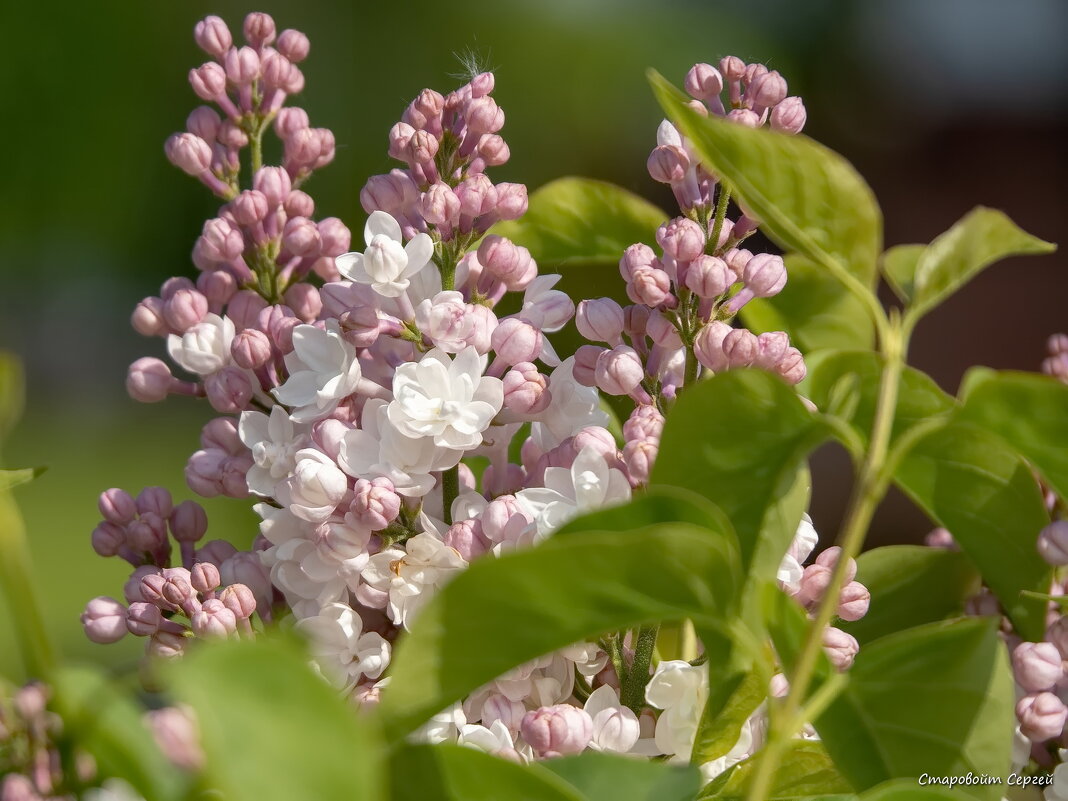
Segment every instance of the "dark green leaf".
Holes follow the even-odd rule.
[[[768,696],[770,671],[754,668],[741,678],[721,708],[713,710],[706,706],[698,727],[693,747],[693,761],[697,764],[704,764],[728,753],[738,741],[744,724]],[[715,681],[722,681],[722,677],[717,677]]]
[[[863,583],[871,592],[871,604],[868,614],[860,620],[850,623],[843,622],[838,625],[852,635],[862,644],[900,630],[962,614],[965,600],[978,591],[980,582],[977,570],[962,552],[912,545],[893,545],[874,549],[863,554],[858,559],[857,580]]]
[[[0,491],[4,491],[28,482],[39,476],[47,470],[47,467],[42,466],[40,467],[19,469],[15,470],[4,470],[0,469]]]
[[[195,708],[207,761],[206,776],[228,801],[293,801],[297,799],[358,799],[370,801],[384,798],[382,769],[385,756],[372,717],[359,718],[350,703],[313,672],[301,647],[292,640],[261,637],[255,640],[205,644],[168,673],[175,696]]]
[[[966,386],[963,407],[959,415],[960,419],[982,427],[1000,436],[1035,466],[1061,497],[1068,497],[1068,386],[1051,377],[1035,374],[981,370],[969,372],[965,379]]]
[[[788,254],[786,258],[788,281],[781,293],[771,298],[753,300],[744,307],[742,315],[747,325],[757,333],[782,330],[790,335],[791,343],[806,353],[822,349],[850,349],[871,348],[874,342],[874,327],[866,307],[824,269],[798,254]]]
[[[1044,254],[1053,252],[1057,246],[1027,234],[1000,211],[982,207],[977,207],[933,241],[923,252],[916,265],[914,299],[910,315],[917,317],[927,313],[990,264],[1011,255]]]
[[[880,267],[884,278],[901,301],[907,304],[911,302],[915,288],[914,284],[916,267],[920,257],[926,249],[926,245],[918,244],[907,244],[889,248],[883,255],[880,262]]]
[[[437,712],[514,666],[583,639],[641,624],[691,618],[699,630],[722,628],[735,613],[741,581],[737,544],[732,532],[701,527],[688,523],[664,523],[628,531],[586,532],[579,536],[556,537],[530,549],[474,563],[430,600],[394,653],[390,691],[380,705],[391,739],[399,739]]]
[[[2,441],[15,425],[22,414],[24,403],[24,377],[21,364],[15,354],[5,351],[0,351],[0,441]]]
[[[762,129],[751,129],[714,116],[701,116],[687,105],[690,99],[653,70],[649,79],[665,113],[692,143],[704,164],[725,180],[746,207],[760,220],[762,229],[783,248],[799,253],[839,275],[852,273],[865,285],[871,285],[881,249],[882,231],[881,214],[871,189],[842,156],[804,136],[789,136]]]
[[[701,778],[696,766],[673,765],[590,751],[581,755],[544,761],[543,767],[564,779],[591,801],[691,801],[697,792]]]
[[[85,667],[61,669],[52,675],[55,710],[64,722],[64,735],[95,758],[101,778],[123,778],[148,801],[166,801],[183,798],[187,783],[183,776],[163,755],[142,720],[143,711],[133,699],[97,669]]]
[[[935,623],[886,636],[862,648],[849,672],[847,686],[814,723],[837,768],[857,789],[868,789],[893,778],[974,774],[1006,775],[1010,767],[1014,720],[1014,689],[1005,649],[998,636],[996,619],[972,619],[951,623]],[[956,793],[984,799],[1001,798],[1002,787],[994,786],[962,786]]]
[[[1024,590],[1048,592],[1051,568],[1037,554],[1035,543],[1038,533],[1049,520],[1038,484],[1028,466],[999,437],[968,423],[954,422],[929,433],[916,442],[897,468],[894,481],[938,524],[948,529],[980,572],[1024,639],[1041,640],[1045,629],[1045,603],[1037,599],[1019,595]]]
[[[850,785],[839,773],[821,743],[817,741],[797,740],[790,743],[775,773],[774,779],[765,798],[769,801],[832,799],[855,799]],[[741,801],[746,798],[749,785],[762,759],[762,752],[758,753],[720,776],[702,790],[699,799],[716,799],[720,801]]]

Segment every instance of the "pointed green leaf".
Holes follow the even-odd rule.
[[[542,765],[565,780],[591,801],[691,801],[699,788],[701,778],[698,769],[691,765],[676,765],[592,751],[588,751],[576,756],[547,760]]]
[[[40,466],[41,467],[19,469],[15,470],[0,470],[0,491],[4,491],[31,481],[46,471],[48,467]]]
[[[918,244],[907,244],[889,248],[883,255],[880,262],[880,269],[887,282],[901,301],[907,304],[911,302],[915,288],[915,274],[917,265],[921,256],[926,249],[926,245]]]
[[[790,743],[778,766],[771,786],[766,797],[769,801],[800,801],[805,798],[810,801],[834,799],[855,799],[851,786],[840,774],[821,743],[816,741],[798,739]],[[748,787],[763,757],[759,752],[715,779],[701,791],[699,799],[716,799],[720,801],[743,801],[747,796]]]
[[[959,801],[960,796],[952,789],[940,786],[919,786],[917,779],[902,779],[883,783],[869,790],[858,797],[858,801]]]

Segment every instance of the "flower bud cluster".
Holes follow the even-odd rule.
[[[1061,333],[1051,335],[1047,343],[1048,356],[1042,363],[1041,368],[1043,373],[1053,376],[1063,382],[1068,383],[1068,335]]]

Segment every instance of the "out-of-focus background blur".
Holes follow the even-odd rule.
[[[185,80],[186,71],[207,58],[192,43],[192,25],[206,13],[220,14],[236,32],[246,11],[263,10],[312,37],[305,93],[294,102],[308,109],[313,125],[332,128],[338,141],[336,160],[307,186],[322,216],[339,216],[359,233],[364,217],[357,195],[367,176],[389,169],[385,136],[409,100],[426,85],[445,91],[458,85],[459,53],[471,52],[495,72],[513,158],[494,179],[526,182],[532,189],[562,174],[581,174],[618,182],[670,209],[670,195],[644,172],[660,116],[643,74],[652,65],[679,84],[691,64],[732,54],[779,69],[809,108],[807,133],[845,154],[870,181],[884,208],[887,244],[930,241],[976,203],[1000,207],[1026,229],[1050,241],[1068,239],[1068,4],[1058,0],[751,0],[745,4],[710,0],[456,0],[450,3],[261,2],[225,0],[172,3],[102,0],[92,3],[9,3],[0,12],[4,158],[0,172],[0,346],[22,355],[29,375],[27,415],[3,454],[8,466],[51,465],[44,477],[17,492],[30,532],[47,619],[67,655],[134,664],[141,643],[96,647],[83,639],[77,619],[85,600],[100,593],[122,597],[123,565],[96,557],[88,545],[100,489],[162,484],[186,499],[182,468],[211,409],[177,400],[146,408],[125,397],[125,367],[139,355],[162,355],[162,343],[140,339],[127,325],[133,305],[171,275],[193,275],[189,252],[203,222],[218,206],[205,189],[166,163],[161,144],[198,102]],[[919,327],[911,359],[952,392],[968,365],[1037,369],[1048,333],[1067,328],[1068,254],[1006,262],[983,275]],[[847,488],[845,456],[828,450],[817,455],[813,516],[825,539],[833,538]],[[892,498],[878,519],[872,542],[919,541],[930,526],[900,498]],[[207,503],[213,535],[248,544],[256,530],[246,503],[223,499]],[[18,674],[10,629],[17,609],[0,608],[0,673]]]

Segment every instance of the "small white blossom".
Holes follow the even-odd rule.
[[[574,357],[569,357],[553,370],[549,378],[550,404],[538,417],[531,427],[531,437],[542,452],[547,452],[583,428],[590,426],[606,426],[609,419],[607,413],[600,408],[600,397],[596,388],[583,386],[576,381],[573,374]]]
[[[589,747],[594,750],[622,753],[628,753],[639,740],[640,728],[638,719],[634,712],[621,704],[617,691],[609,685],[603,685],[590,694],[583,707],[593,720],[593,733]]]
[[[363,632],[363,621],[355,610],[343,603],[330,603],[323,606],[317,615],[299,621],[296,626],[311,638],[313,652],[324,675],[340,689],[351,689],[362,677],[378,679],[390,662],[391,644],[376,632]]]
[[[297,619],[316,615],[324,605],[342,600],[348,592],[348,588],[336,562],[324,558],[313,541],[303,539],[288,539],[280,545],[271,547],[262,553],[263,562],[270,570],[271,583],[285,594]]]
[[[432,533],[422,532],[405,541],[405,548],[389,548],[371,556],[361,574],[362,579],[374,588],[387,592],[389,597],[387,608],[390,620],[407,629],[412,618],[434,593],[440,587],[461,570],[467,567],[467,563],[456,550],[446,545]]]
[[[410,736],[411,741],[433,744],[456,741],[462,728],[467,722],[460,703],[457,703],[447,709],[432,716],[430,720]]]
[[[288,509],[278,508],[267,503],[260,503],[253,506],[253,510],[262,518],[259,527],[260,533],[273,545],[280,545],[285,542],[296,539],[307,539],[314,529],[313,525],[294,516]]]
[[[516,749],[512,734],[502,722],[497,720],[488,727],[477,724],[465,724],[460,727],[457,741],[459,745],[479,750],[492,755],[497,755],[515,758],[517,757],[522,761],[527,761]]]
[[[379,210],[371,213],[365,227],[365,240],[367,247],[364,253],[350,252],[337,257],[335,263],[340,273],[354,282],[370,285],[379,295],[392,298],[401,296],[409,287],[409,279],[423,269],[430,261],[433,254],[433,243],[428,234],[419,233],[404,246],[400,224],[387,213]]]
[[[314,448],[306,448],[296,452],[294,469],[287,479],[277,486],[277,499],[297,517],[308,522],[321,523],[327,520],[345,495],[348,488],[348,479],[329,456]]]
[[[420,332],[431,340],[434,346],[448,353],[457,353],[467,346],[466,338],[471,334],[472,318],[467,312],[467,306],[462,294],[457,291],[443,291],[438,293],[431,299],[424,299],[415,307],[415,323]]]
[[[328,319],[325,330],[311,325],[297,325],[293,331],[293,351],[285,356],[285,363],[291,377],[282,385],[271,391],[278,401],[293,408],[291,415],[295,422],[309,422],[326,416],[335,409],[340,401],[355,392],[361,379],[361,367],[352,345],[343,339],[337,321]]]
[[[802,565],[812,552],[818,542],[818,535],[814,528],[810,517],[805,513],[802,517],[790,546],[783,558],[778,569],[777,578],[785,590],[791,593],[796,594],[800,587],[800,581],[804,571]]]
[[[696,667],[683,660],[667,660],[659,663],[646,688],[646,700],[651,706],[663,710],[656,723],[655,744],[662,753],[679,757],[688,761],[700,719],[709,692],[707,663]]]
[[[205,376],[214,374],[231,363],[230,351],[231,343],[235,335],[235,326],[230,318],[212,313],[205,316],[202,321],[193,326],[181,336],[170,334],[167,340],[167,349],[172,360],[185,370],[196,375]]]
[[[254,463],[247,473],[247,481],[251,492],[266,497],[274,495],[276,484],[294,469],[296,452],[308,442],[306,438],[281,406],[274,406],[269,417],[263,413],[252,411],[242,412],[238,428],[239,436],[243,444],[250,449]]]
[[[468,450],[481,445],[483,432],[503,406],[503,385],[500,379],[482,375],[482,358],[473,347],[465,347],[452,359],[437,347],[425,354],[419,362],[408,362],[397,367],[393,384],[394,399],[387,408],[388,419],[406,437],[432,437],[435,444],[443,448]]]

